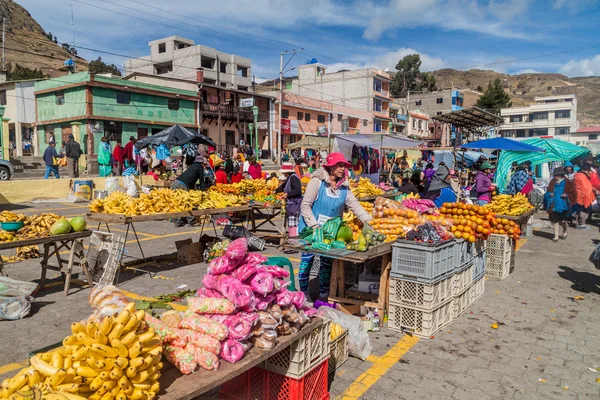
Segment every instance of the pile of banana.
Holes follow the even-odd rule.
[[[85,400],[86,398],[75,394],[67,393],[53,392],[51,387],[45,384],[43,388],[35,387],[33,389],[25,390],[21,390],[16,392],[10,396],[10,400]]]
[[[25,219],[24,223],[24,227],[19,230],[17,235],[19,239],[26,239],[46,237],[51,236],[50,232],[50,228],[55,222],[61,218],[59,215],[52,213],[43,213],[31,216]]]
[[[0,222],[14,222],[25,221],[26,217],[25,216],[21,214],[17,214],[10,211],[2,211],[0,214]]]
[[[20,260],[31,259],[33,259],[41,257],[41,255],[39,249],[37,245],[33,245],[35,246],[26,246],[18,247],[16,251],[16,258]]]
[[[133,198],[122,192],[114,192],[104,199],[97,199],[92,202],[89,207],[91,212],[107,213],[112,214],[123,214],[128,216],[145,215],[184,212],[196,209],[202,209],[225,208],[245,204],[246,201],[244,197],[232,194],[224,194],[213,191],[204,192],[194,190],[190,191],[174,190],[167,188],[153,189],[147,194],[140,194],[139,198]]]
[[[333,341],[344,333],[344,329],[341,325],[331,322],[330,325],[330,341]]]
[[[20,399],[33,391],[40,393],[58,392],[69,398],[73,394],[92,399],[115,399],[122,400],[131,399],[150,400],[155,398],[160,388],[158,380],[163,366],[161,359],[163,350],[159,336],[145,323],[145,312],[136,310],[135,303],[131,302],[118,315],[105,317],[100,321],[90,317],[85,323],[76,322],[71,325],[72,334],[63,340],[63,347],[31,357],[30,366],[23,369],[15,376],[2,382],[0,392],[0,399]]]
[[[0,231],[0,243],[8,242],[17,241],[18,239],[13,232],[4,231]]]
[[[529,202],[526,195],[519,193],[514,196],[506,194],[494,196],[491,203],[486,204],[484,207],[488,210],[495,212],[496,214],[512,216],[518,216],[530,211],[533,207]]]
[[[350,182],[351,191],[358,199],[365,197],[377,196],[381,195],[385,193],[381,188],[372,183],[372,181],[366,178],[361,177],[359,180],[354,180]]]
[[[257,179],[255,180],[242,180],[241,182],[230,184],[221,184],[211,187],[210,191],[221,193],[227,193],[239,195],[243,195],[252,194],[268,187],[267,181],[263,179]],[[270,184],[273,185],[274,183]]]

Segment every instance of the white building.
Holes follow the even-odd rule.
[[[197,71],[204,71],[204,82],[229,89],[236,89],[246,91],[251,87],[251,60],[237,55],[225,53],[203,45],[198,45],[192,40],[176,36],[171,36],[166,38],[155,40],[148,43],[151,55],[138,58],[130,59],[125,62],[125,75],[137,72],[150,75],[161,75],[167,77],[195,81],[197,77]]]
[[[419,111],[409,111],[409,121],[407,124],[405,133],[407,137],[414,139],[420,140],[424,140],[429,138],[432,136],[429,129],[429,116]]]
[[[539,97],[535,97],[535,103],[528,106],[508,108],[501,109],[501,115],[504,119],[504,123],[500,129],[501,136],[516,138],[539,137],[556,137],[566,141],[572,141],[571,135],[575,133],[579,127],[577,119],[577,99],[575,94],[569,95]]]
[[[34,155],[34,149],[28,146],[24,149],[23,143],[35,143],[32,137],[34,132],[33,125],[36,121],[34,87],[37,80],[25,80],[21,81],[11,81],[0,83],[0,105],[5,106],[4,118],[8,118],[9,136],[9,142],[15,146],[15,151],[11,155],[21,156],[24,155]],[[8,160],[8,154],[4,157]]]

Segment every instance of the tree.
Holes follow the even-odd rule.
[[[12,67],[10,63],[7,66],[7,80],[12,81],[34,79],[43,79],[49,77],[40,70],[36,69],[32,69],[16,64],[13,71]]]
[[[419,79],[422,91],[423,90],[432,91],[436,91],[437,89],[436,79],[434,75],[430,73],[425,72],[420,74],[420,78]]]
[[[396,68],[398,72],[395,75],[390,89],[393,96],[406,96],[408,91],[415,91],[421,89],[418,80],[421,74],[420,71],[421,62],[419,54],[411,54],[406,56],[396,64]]]
[[[117,66],[113,64],[107,64],[102,61],[101,56],[96,60],[91,61],[88,65],[89,72],[94,74],[105,73],[110,73],[114,75],[121,76],[121,72],[119,71]]]
[[[512,104],[510,100],[510,96],[504,91],[501,79],[496,79],[493,83],[489,82],[487,88],[482,96],[476,101],[476,106],[483,109],[493,111],[499,113],[501,108],[511,107]]]

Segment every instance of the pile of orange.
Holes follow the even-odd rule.
[[[452,222],[451,231],[456,238],[462,238],[474,243],[477,239],[486,239],[491,234],[496,234],[507,235],[515,239],[520,238],[520,228],[514,221],[503,218],[496,218],[495,212],[491,212],[482,206],[459,203],[444,203],[440,209],[440,213]]]

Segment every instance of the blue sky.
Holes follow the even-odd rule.
[[[59,42],[71,42],[71,3],[74,11],[76,45],[138,58],[149,54],[148,41],[175,34],[194,40],[198,43],[251,58],[253,62],[253,72],[259,80],[276,78],[279,67],[279,52],[305,47],[290,63],[288,68],[314,58],[329,66],[329,71],[370,66],[394,70],[396,62],[406,54],[420,52],[423,62],[422,70],[446,68],[468,69],[472,68],[487,69],[513,74],[523,72],[558,72],[570,76],[600,75],[600,0],[447,0],[392,0],[388,1],[354,0],[170,0],[16,0],[47,30],[58,36]],[[100,57],[121,67],[126,58],[82,49],[78,53],[88,60]]]

